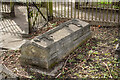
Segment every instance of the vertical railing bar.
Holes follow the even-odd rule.
[[[96,5],[96,13],[95,20],[97,20],[97,16],[98,10],[98,0],[97,0]]]
[[[6,12],[8,12],[9,11],[8,6],[8,4],[6,4]],[[13,3],[14,3],[14,2],[13,1]]]
[[[56,16],[56,0],[55,2],[55,18]]]
[[[49,4],[48,0],[47,1],[46,6],[47,4],[46,8],[47,18],[47,21],[49,19],[48,15],[49,17]],[[54,14],[56,15],[56,13]],[[41,15],[41,17],[42,17],[42,16]],[[57,16],[55,16],[55,17],[56,17]],[[41,20],[41,22],[42,22],[42,21]],[[48,24],[47,23],[47,25],[48,25]]]
[[[111,10],[110,21],[112,21],[112,19],[113,7],[112,8],[113,4],[113,0],[112,2],[111,5]]]
[[[5,10],[4,11],[5,7],[4,9],[5,5],[3,4],[3,13]]]
[[[78,2],[78,7],[77,5],[78,9],[78,20],[79,18],[79,14],[80,10],[79,12],[80,4],[80,0]]]
[[[86,0],[85,2],[85,21],[86,19],[86,11],[87,7],[86,9],[87,5]]]
[[[33,7],[32,6],[33,10],[33,17],[32,21],[33,19],[32,23],[34,22],[35,12],[35,8]],[[32,25],[32,27],[34,27],[33,24]]]
[[[34,22],[35,18],[35,8],[33,6],[33,19],[32,24]],[[34,27],[33,25],[32,27]]]
[[[118,2],[118,23],[120,23],[120,3],[119,5],[120,2]],[[120,26],[119,25],[119,27],[120,27]]]
[[[94,8],[93,4],[93,0],[92,1],[92,21],[93,19],[93,6]]]
[[[6,5],[4,3],[4,12],[6,12]]]
[[[37,23],[37,27],[39,27],[39,12],[38,14]],[[40,9],[40,2],[38,2],[38,6]]]
[[[3,10],[3,3],[1,3],[1,13]]]
[[[63,14],[62,16],[63,12],[62,12],[63,10],[62,6],[63,8],[62,2],[61,0],[61,17],[63,17]]]
[[[99,16],[99,21],[101,21],[101,3],[99,1],[100,5],[100,8],[99,6],[100,11]]]
[[[35,8],[33,7],[34,8],[33,11],[33,23],[35,19]],[[34,27],[34,26],[33,25],[33,27]]]
[[[89,2],[89,6],[88,15],[88,21],[90,17],[90,3],[92,2]]]
[[[5,12],[7,12],[7,4],[5,4]],[[12,1],[12,3],[13,3],[13,2]]]
[[[2,13],[3,11],[3,10],[4,6],[3,8],[4,5],[2,3]]]
[[[4,3],[4,12],[6,12],[6,7],[5,9],[6,5]],[[10,10],[10,12],[11,12],[11,11]]]
[[[42,22],[42,16],[40,14],[40,22]],[[41,9],[41,4],[40,6],[40,11]],[[49,6],[45,7],[48,8],[48,7]],[[48,1],[47,4],[48,6]],[[48,12],[48,9],[47,10]],[[47,14],[48,14],[48,13],[47,12]]]
[[[36,20],[36,16],[37,10],[35,13],[35,26],[37,22]]]
[[[36,24],[38,28],[39,21],[38,23],[39,16],[39,13],[38,12],[37,20]],[[37,2],[38,4],[38,8],[39,6],[39,2]]]
[[[38,12],[37,21],[37,28],[39,24],[39,14]],[[39,6],[40,2],[38,2],[38,7],[41,8]]]
[[[76,7],[75,9],[76,4],[74,7],[74,18],[76,18]]]
[[[66,17],[66,0],[64,0],[64,17]]]
[[[69,0],[68,2],[68,19],[69,17]]]
[[[39,28],[40,20],[40,15],[38,15],[38,26]],[[39,9],[41,6],[41,2],[39,2]],[[39,13],[38,12],[38,14],[39,14]]]
[[[60,13],[59,8],[60,10],[59,3],[60,2],[56,2],[58,3],[58,17],[60,17]]]
[[[114,23],[116,20],[116,8],[114,8]],[[116,0],[115,0],[114,4],[116,7]]]
[[[72,10],[73,12],[72,5],[72,0],[71,1],[71,19],[72,17],[73,13]]]
[[[36,21],[36,17],[37,9],[35,12],[35,26],[37,22]],[[36,3],[37,5],[37,2]]]
[[[32,18],[34,17],[30,17],[30,20],[32,26]],[[29,5],[29,10],[31,8]],[[29,12],[29,14],[30,14],[30,13]]]
[[[81,6],[82,4],[81,9],[81,19],[83,19],[83,2],[81,2]]]
[[[1,0],[0,3],[0,14],[1,14],[2,2]],[[0,17],[0,19],[1,19],[1,18]]]
[[[103,20],[104,22],[105,12],[105,3],[103,3]],[[104,0],[104,1],[105,1],[106,0]]]
[[[108,4],[107,5],[107,15],[106,20],[108,23],[108,14],[109,16],[108,12],[109,6],[109,1],[107,0]]]

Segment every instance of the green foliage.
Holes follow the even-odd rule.
[[[110,56],[112,54],[108,53],[105,53],[105,56]]]
[[[89,46],[90,44],[91,43],[87,43],[86,46]]]
[[[75,76],[79,77],[79,73],[74,73]]]
[[[32,79],[36,77],[31,75],[30,78]]]
[[[84,58],[84,55],[80,54],[77,56],[77,59],[81,59]]]
[[[92,45],[92,49],[95,49],[97,47],[93,46]]]
[[[111,42],[114,43],[118,41],[117,37],[114,41]]]
[[[109,0],[109,3],[108,0],[98,0],[99,3],[97,4],[112,4],[112,0]]]
[[[62,74],[65,74],[64,70],[63,72],[62,70]]]
[[[71,59],[69,59],[68,62],[70,63],[75,61],[73,58]]]

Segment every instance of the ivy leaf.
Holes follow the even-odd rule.
[[[105,53],[105,56],[110,55],[112,54],[109,53]]]
[[[64,70],[62,73],[63,74],[65,74]]]
[[[96,52],[93,52],[93,54],[99,54],[98,51],[94,51]]]
[[[90,50],[89,53],[92,54],[93,52],[93,50]]]

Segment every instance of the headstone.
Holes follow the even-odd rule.
[[[78,19],[73,19],[75,20],[72,20],[65,22],[58,26],[50,30],[43,34],[36,37],[30,41],[24,44],[21,48],[21,55],[20,59],[21,63],[29,64],[39,66],[39,67],[48,69],[52,67],[66,56],[69,55],[70,52],[74,50],[77,46],[81,44],[92,36],[91,35],[90,27],[89,23],[82,21]]]

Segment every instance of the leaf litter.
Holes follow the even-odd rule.
[[[19,59],[20,55],[21,55],[20,51],[5,51],[3,55],[0,58],[2,60],[2,64],[6,65],[7,69],[8,68],[18,75],[19,77],[24,78],[39,78],[43,79],[54,78],[120,78],[120,69],[119,67],[120,61],[116,58],[115,53],[115,46],[117,45],[118,41],[117,36],[118,32],[118,28],[116,27],[102,27],[100,28],[96,26],[91,26],[92,36],[92,38],[87,41],[83,44],[81,45],[76,49],[68,56],[64,59],[61,61],[65,63],[64,64],[63,68],[58,71],[54,77],[52,76],[48,76],[43,74],[35,73],[27,71],[28,70],[26,69],[31,67],[29,65],[23,66],[21,66]],[[63,21],[62,19],[57,19],[59,24]],[[53,23],[54,27],[56,25],[55,20],[54,22],[53,20],[54,25]],[[66,21],[69,19],[65,19],[64,21]]]

